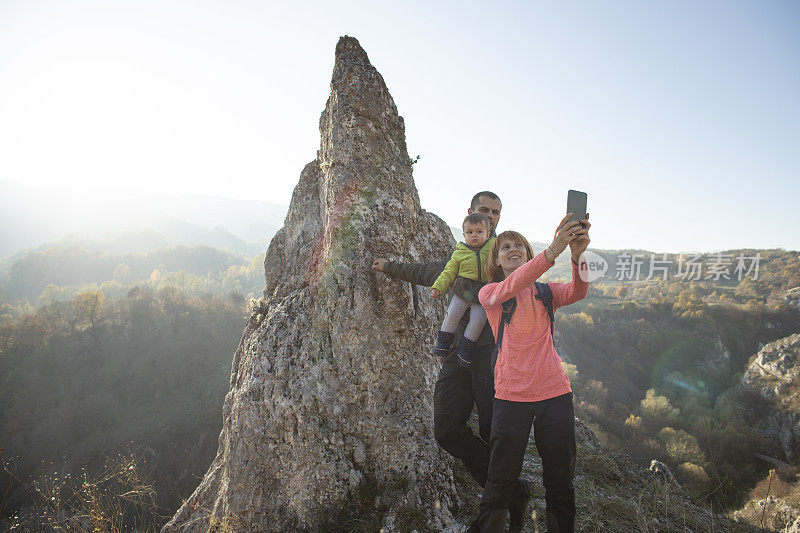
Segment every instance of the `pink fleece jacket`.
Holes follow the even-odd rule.
[[[533,283],[555,264],[548,261],[543,251],[510,274],[505,280],[485,285],[479,292],[479,299],[486,311],[488,320],[496,339],[502,310],[502,302],[517,297],[517,306],[509,324],[505,326],[504,333],[495,368],[495,397],[509,401],[528,402],[545,400],[571,392],[570,382],[561,365],[561,359],[554,348],[547,310],[543,303],[535,298],[536,290]],[[581,280],[577,264],[572,260],[572,281],[568,283],[548,282],[553,294],[554,309],[571,304],[585,297],[588,291],[588,283]]]

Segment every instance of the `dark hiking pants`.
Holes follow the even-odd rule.
[[[572,393],[537,402],[516,402],[494,399],[488,477],[480,504],[480,532],[504,532],[506,510],[516,488],[532,425],[534,430],[534,440],[542,462],[546,504],[548,533],[570,533],[574,532],[575,501],[573,481],[576,452],[574,414]]]
[[[493,379],[489,370],[489,360],[493,345],[475,346],[472,355],[472,364],[469,370],[459,365],[455,350],[451,351],[444,359],[434,390],[434,433],[438,444],[451,455],[461,460],[470,474],[480,486],[485,486],[489,462],[489,439],[492,421]],[[476,435],[467,424],[474,405],[477,407],[480,437]]]

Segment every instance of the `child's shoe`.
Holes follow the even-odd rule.
[[[454,333],[450,333],[442,331],[438,331],[437,336],[437,344],[433,349],[431,353],[436,356],[445,357],[449,353],[451,344],[454,337]]]
[[[466,368],[471,368],[471,354],[476,343],[476,341],[473,341],[463,336],[460,341],[457,349],[458,361],[460,365]]]

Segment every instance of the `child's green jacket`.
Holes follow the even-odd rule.
[[[447,291],[457,276],[463,277],[477,281],[484,281],[485,279],[483,268],[489,257],[492,243],[496,238],[492,237],[478,250],[474,250],[462,242],[458,243],[454,252],[442,272],[432,286],[443,294]]]

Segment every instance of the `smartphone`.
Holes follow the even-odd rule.
[[[568,190],[567,207],[567,213],[571,212],[573,214],[570,220],[579,221],[586,218],[587,200],[587,194],[584,192],[573,190]],[[581,224],[582,228],[586,228],[585,224]]]

